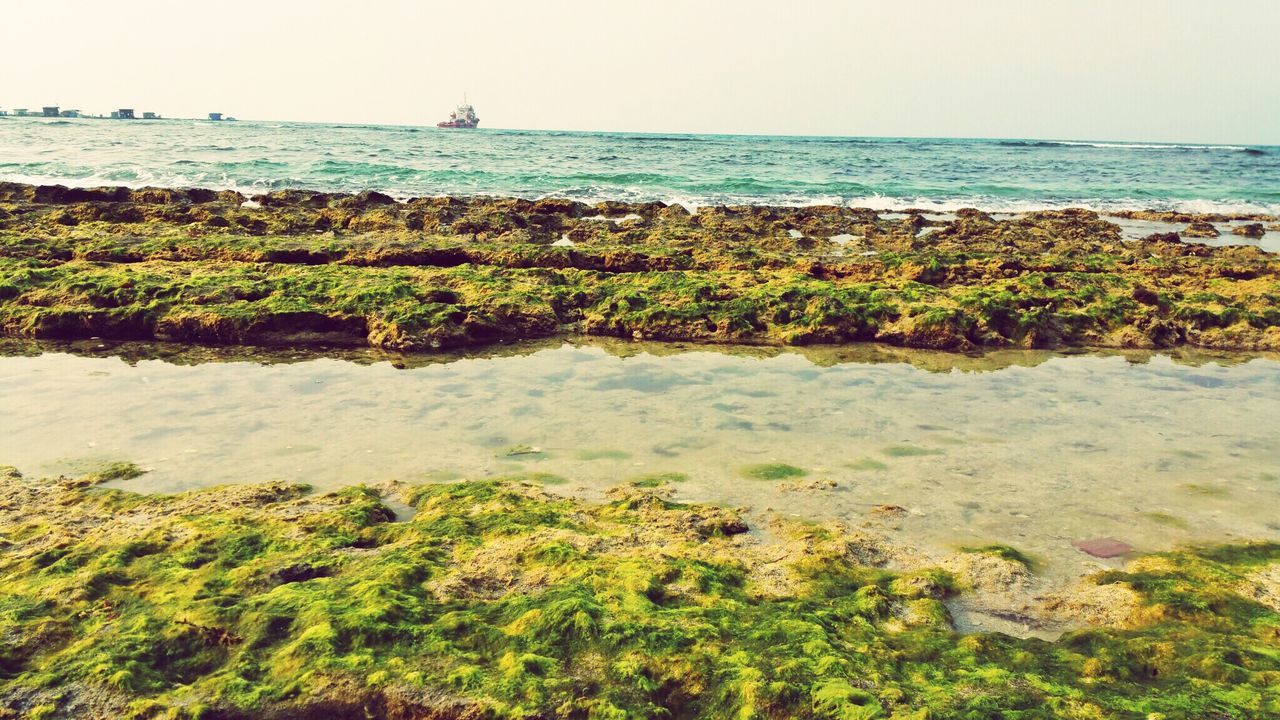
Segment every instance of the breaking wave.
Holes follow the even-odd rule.
[[[1197,214],[1256,215],[1280,215],[1280,203],[1270,204],[1231,200],[1175,199],[1158,200],[1130,198],[1106,199],[1069,199],[1055,200],[1011,199],[988,197],[934,198],[916,197],[891,197],[876,195],[849,199],[846,204],[851,207],[863,207],[881,211],[895,211],[914,209],[937,213],[948,213],[969,207],[992,213],[1019,213],[1044,210],[1058,210],[1068,208],[1079,208],[1102,212],[1112,212],[1126,210],[1143,210],[1166,211]]]
[[[0,124],[0,179],[42,184],[210,187],[251,193],[293,187],[336,193],[376,190],[401,198],[441,195],[562,196],[590,202],[608,200],[676,202],[694,208],[710,204],[837,205],[950,212],[967,206],[1000,213],[1080,206],[1097,210],[1139,209],[1280,215],[1280,164],[1258,161],[1256,155],[1280,156],[1280,148],[1237,145],[1132,143],[1078,141],[732,136],[483,130],[461,132],[425,127],[267,123],[142,123],[72,122],[62,126],[19,120]]]
[[[1239,152],[1255,155],[1267,155],[1265,150],[1247,146],[1233,145],[1142,143],[1067,141],[1028,141],[1010,140],[997,142],[998,145],[1006,147],[1046,148],[1059,147],[1075,147],[1105,149],[1140,150],[1175,151],[1218,151]]]

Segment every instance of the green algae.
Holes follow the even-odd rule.
[[[754,480],[763,480],[770,481],[794,479],[808,475],[807,470],[790,465],[779,463],[765,463],[745,466],[739,469],[739,473],[742,477]]]
[[[146,471],[132,462],[122,461],[114,461],[100,465],[84,475],[83,479],[93,484],[132,479],[143,475]]]
[[[1162,526],[1180,529],[1189,529],[1190,525],[1186,520],[1177,516],[1168,513],[1154,512],[1143,512],[1142,516],[1151,521]]]
[[[521,458],[531,456],[540,456],[544,454],[541,449],[530,445],[521,444],[508,447],[500,453],[500,457]]]
[[[965,546],[960,548],[960,552],[989,555],[1017,563],[1032,571],[1036,569],[1037,564],[1033,558],[1019,550],[1011,546],[999,544],[989,544],[980,546]]]
[[[635,487],[642,488],[652,488],[670,484],[676,484],[685,482],[689,479],[686,474],[677,472],[663,472],[641,475],[630,479],[629,484]]]
[[[587,461],[604,460],[624,460],[630,458],[630,454],[624,451],[612,449],[585,449],[577,452],[576,457],[581,460]]]
[[[935,449],[903,444],[887,446],[880,451],[890,457],[900,458],[903,457],[918,457],[940,455],[944,454],[944,451]]]
[[[1211,498],[1220,497],[1224,497],[1230,493],[1227,488],[1215,485],[1209,485],[1197,483],[1188,483],[1181,486],[1183,490],[1193,494]]]
[[[528,483],[536,485],[560,485],[568,483],[568,479],[562,476],[551,473],[543,472],[521,472],[504,476],[498,479],[505,482]]]
[[[864,457],[854,462],[844,464],[848,468],[859,471],[882,471],[887,470],[889,466],[885,463],[871,458]]]
[[[1280,713],[1280,614],[1248,589],[1257,572],[1280,565],[1280,543],[1189,549],[1143,557],[1127,570],[1102,573],[1093,583],[1131,587],[1142,610],[1127,628],[1084,628],[1052,643],[993,634],[963,635],[950,631],[944,598],[958,591],[949,574],[927,568],[904,574],[860,565],[847,555],[847,540],[836,527],[797,524],[788,535],[785,585],[765,585],[759,570],[778,562],[778,548],[756,553],[726,510],[677,504],[640,490],[623,491],[602,505],[555,498],[512,479],[417,486],[407,493],[417,515],[398,523],[368,487],[315,496],[294,485],[237,486],[171,496],[140,496],[64,480],[36,480],[10,476],[1,487],[0,528],[15,543],[0,554],[0,714],[66,718],[73,713],[133,718],[366,717],[986,718],[1264,717]]]
[[[1257,248],[1213,248],[1150,240],[1121,242],[1119,227],[1085,211],[1031,213],[1007,220],[967,215],[922,238],[899,222],[857,209],[705,208],[693,217],[643,204],[628,207],[641,219],[618,225],[590,220],[584,205],[558,200],[420,198],[403,204],[378,198],[283,191],[262,197],[260,209],[242,209],[239,198],[205,191],[167,191],[167,197],[122,189],[63,193],[5,182],[0,191],[0,331],[9,336],[181,340],[209,343],[279,344],[286,341],[428,351],[550,336],[557,332],[657,339],[786,345],[874,341],[928,348],[1196,345],[1225,348],[1275,349],[1280,325],[1280,263]],[[798,224],[810,232],[858,234],[869,249],[846,257],[784,233]],[[574,239],[573,248],[550,246],[564,234]]]

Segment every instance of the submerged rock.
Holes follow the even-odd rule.
[[[899,518],[907,516],[909,512],[907,509],[901,506],[889,504],[881,504],[873,507],[870,511],[871,515],[884,518]]]
[[[1251,223],[1244,225],[1232,228],[1231,232],[1236,235],[1252,239],[1261,239],[1266,233],[1266,228],[1260,223]]]
[[[1195,238],[1215,238],[1220,236],[1220,233],[1214,225],[1208,222],[1194,222],[1181,232],[1181,236]]]
[[[1101,558],[1114,558],[1133,552],[1134,548],[1126,543],[1117,539],[1107,537],[1073,541],[1072,546],[1087,554]]]

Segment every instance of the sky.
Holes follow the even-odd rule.
[[[240,118],[424,125],[443,119],[466,92],[485,127],[618,131],[928,137],[991,137],[1280,144],[1280,81],[1275,46],[1280,0],[920,0],[630,1],[224,0],[197,3],[166,0],[0,0],[0,44],[9,60],[0,89],[0,109],[58,104],[101,114],[121,106],[192,118],[217,110]]]

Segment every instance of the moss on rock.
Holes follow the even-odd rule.
[[[1280,259],[1255,247],[1209,247],[1161,237],[1125,242],[1117,225],[1085,210],[1029,213],[1000,221],[974,210],[949,221],[893,220],[861,208],[702,207],[697,214],[645,204],[607,203],[597,216],[570,200],[420,198],[398,203],[380,194],[334,195],[293,190],[258,196],[250,207],[239,194],[194,190],[75,189],[0,182],[0,334],[60,338],[169,339],[222,344],[345,344],[424,352],[566,333],[672,340],[788,345],[869,341],[930,348],[1194,345],[1224,349],[1280,350]],[[826,238],[859,237],[858,251]],[[922,221],[934,227],[927,235],[915,235]],[[566,235],[573,247],[553,244]]]
[[[741,519],[724,509],[677,504],[641,488],[619,489],[603,505],[558,498],[517,479],[425,485],[407,491],[417,514],[399,523],[374,491],[360,486],[318,496],[297,485],[234,486],[171,496],[136,495],[76,481],[29,479],[11,473],[0,482],[0,579],[0,717],[404,718],[658,717],[1142,717],[1263,717],[1280,711],[1280,617],[1271,603],[1280,546],[1263,544],[1185,550],[1141,558],[1130,569],[1097,576],[1092,587],[1126,587],[1145,612],[1124,628],[1095,628],[1067,634],[1056,643],[953,632],[941,598],[957,591],[951,573],[925,568],[903,575],[858,563],[855,539],[837,527],[796,525],[777,546],[741,534]]]

